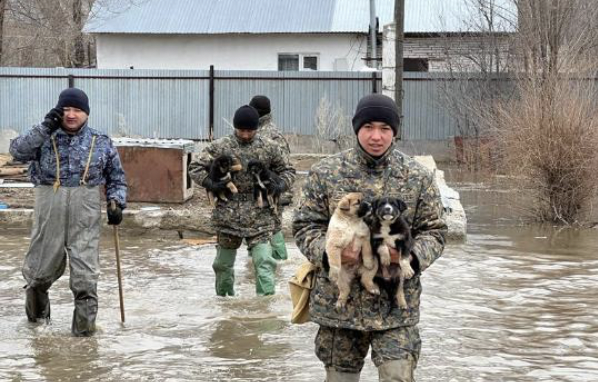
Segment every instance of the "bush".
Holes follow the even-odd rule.
[[[530,209],[534,216],[541,221],[563,223],[567,225],[582,224],[589,206],[598,189],[598,177],[596,173],[598,166],[598,115],[594,100],[596,95],[594,81],[561,78],[520,81],[519,86],[519,97],[515,100],[506,102],[499,106],[496,119],[490,122],[497,137],[505,167],[513,174],[522,176],[527,190],[531,191],[533,198],[536,202]]]

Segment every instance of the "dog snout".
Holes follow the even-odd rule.
[[[390,204],[386,204],[382,206],[382,210],[383,214],[388,215],[388,214],[392,214],[394,211],[394,209]]]

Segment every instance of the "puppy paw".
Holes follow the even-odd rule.
[[[346,308],[347,300],[339,299],[338,299],[336,304],[336,308],[339,310],[344,310]]]
[[[376,295],[380,295],[380,289],[376,286],[374,286],[367,289],[370,294]]]
[[[405,279],[409,279],[413,277],[415,273],[408,261],[401,261],[400,266],[401,277]]]
[[[405,298],[403,294],[398,295],[400,296],[396,296],[396,302],[399,308],[403,309],[407,309],[408,307]]]
[[[382,266],[387,267],[390,265],[391,261],[390,255],[386,256],[380,256],[380,261]]]

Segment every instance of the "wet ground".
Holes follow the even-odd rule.
[[[100,282],[99,335],[88,339],[69,337],[72,303],[67,274],[51,288],[52,325],[32,325],[25,320],[20,268],[28,240],[28,232],[3,230],[0,234],[0,381],[138,381],[322,381],[324,373],[312,350],[316,325],[290,325],[289,320],[291,307],[286,282],[302,259],[295,245],[290,242],[291,259],[280,266],[277,297],[255,298],[251,265],[245,250],[240,251],[236,265],[238,297],[227,299],[214,297],[211,264],[215,253],[211,246],[191,247],[179,242],[121,237],[126,313],[126,325],[120,325],[117,284],[111,238],[102,240],[102,274]],[[416,376],[418,381],[450,382],[495,381],[598,381],[598,236],[595,230],[576,231],[521,225],[521,219],[509,200],[518,190],[501,186],[500,180],[491,181],[447,172],[448,183],[460,192],[470,220],[467,243],[448,245],[442,258],[424,274],[423,283],[421,334],[424,346]],[[377,372],[368,359],[361,381],[377,381]]]

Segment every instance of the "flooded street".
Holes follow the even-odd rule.
[[[314,324],[292,325],[289,321],[291,305],[286,282],[303,259],[293,242],[289,244],[291,259],[280,266],[276,297],[255,298],[253,272],[246,250],[239,251],[236,266],[236,297],[227,299],[214,297],[212,262],[215,252],[211,245],[191,247],[178,241],[128,237],[125,232],[120,239],[127,324],[120,324],[117,282],[111,238],[107,235],[102,241],[100,290],[99,333],[93,338],[82,339],[70,337],[72,296],[68,286],[68,272],[50,290],[52,305],[52,325],[28,324],[24,311],[23,280],[20,271],[29,232],[4,230],[0,234],[0,381],[124,381],[323,381],[325,372],[313,352],[313,340],[317,328]],[[596,230],[575,231],[520,225],[506,198],[510,191],[468,180],[458,179],[449,175],[449,184],[460,192],[470,220],[467,243],[448,244],[443,257],[423,275],[422,316],[420,324],[423,346],[416,375],[417,381],[453,382],[492,381],[598,381],[598,235]],[[368,358],[361,381],[377,381],[377,371]]]

